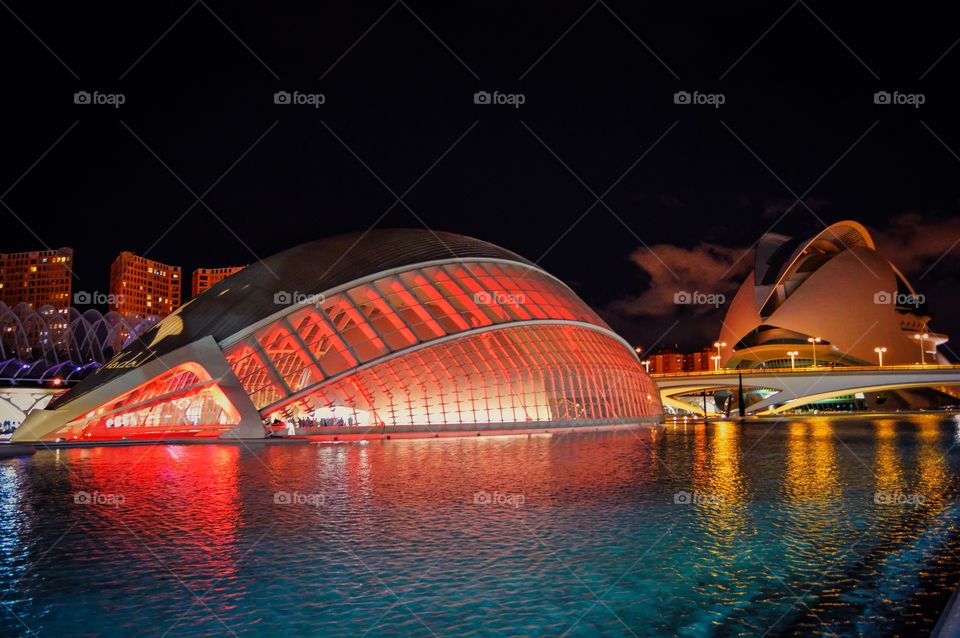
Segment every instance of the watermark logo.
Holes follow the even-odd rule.
[[[514,306],[526,304],[526,296],[520,293],[514,294],[510,294],[502,292],[494,292],[492,293],[484,291],[485,292],[478,292],[474,294],[474,303],[478,305],[509,305]]]
[[[125,95],[121,93],[102,93],[98,91],[89,92],[87,91],[79,91],[74,93],[73,98],[74,104],[81,105],[100,105],[111,106],[118,108],[125,103],[126,99]]]
[[[682,290],[676,292],[673,298],[676,305],[708,305],[717,308],[724,304],[726,300],[725,294],[719,293],[705,293],[698,291],[686,291]]]
[[[686,490],[682,490],[675,493],[673,499],[674,504],[683,505],[723,505],[724,499],[721,495],[702,493],[695,491],[691,492]]]
[[[325,295],[321,293],[315,293],[309,294],[298,291],[280,291],[274,294],[274,304],[287,306],[290,305],[319,305],[325,302]]]
[[[311,106],[314,108],[318,108],[326,102],[325,94],[319,93],[302,93],[298,91],[289,92],[287,91],[279,91],[274,93],[274,104],[281,105],[302,105]]]
[[[878,305],[895,305],[901,307],[906,307],[911,306],[917,308],[925,303],[925,296],[922,294],[907,294],[896,291],[879,291],[874,294],[874,303]]]
[[[874,93],[873,102],[878,105],[903,105],[912,106],[917,109],[926,102],[925,94],[919,93],[902,93],[898,91],[891,92],[885,91],[879,91]]]
[[[473,94],[473,98],[474,104],[481,105],[510,105],[517,109],[526,102],[526,98],[524,93],[502,93],[498,91],[490,92],[481,90]]]
[[[702,93],[698,91],[691,92],[685,91],[679,91],[674,93],[673,100],[675,104],[682,105],[704,105],[719,108],[726,100],[724,93]]]
[[[108,506],[118,508],[125,503],[126,499],[124,494],[116,493],[104,493],[96,492],[78,491],[73,494],[73,500],[75,504],[82,505]]]
[[[113,306],[122,304],[125,296],[121,293],[104,293],[96,291],[92,292],[84,291],[79,291],[73,294],[73,301],[74,305],[106,305]]]
[[[925,495],[918,493],[908,494],[898,491],[891,492],[877,491],[874,496],[874,503],[878,505],[893,505],[918,507],[924,504],[926,500]]]
[[[282,505],[303,505],[317,507],[325,504],[325,495],[316,493],[303,493],[296,491],[292,492],[282,491],[274,492],[273,499],[275,504]]]
[[[499,491],[489,492],[481,490],[474,494],[473,502],[476,505],[490,506],[488,505],[509,506],[518,508],[525,503],[525,495],[520,493],[500,492]]]

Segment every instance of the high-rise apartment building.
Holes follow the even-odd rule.
[[[142,257],[128,251],[123,251],[112,263],[110,275],[110,309],[118,312],[124,316],[136,315],[142,317],[153,315],[164,318],[180,306],[181,298],[181,268]]]
[[[192,297],[195,297],[207,289],[218,283],[227,277],[243,269],[246,266],[239,266],[235,267],[211,268],[199,268],[193,271],[192,280]]]
[[[9,253],[0,253],[0,301],[10,307],[22,302],[37,310],[46,305],[59,309],[69,308],[71,304],[73,248],[60,248],[50,250]]]

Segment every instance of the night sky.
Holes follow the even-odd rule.
[[[3,151],[0,155],[0,252],[67,246],[75,248],[75,291],[107,291],[109,264],[122,249],[184,267],[186,281],[194,268],[246,264],[304,241],[374,227],[425,227],[471,235],[512,249],[564,280],[633,343],[700,348],[716,336],[722,311],[700,314],[668,302],[676,290],[731,293],[750,267],[749,249],[766,230],[809,236],[834,221],[853,217],[875,230],[886,253],[927,296],[936,332],[958,333],[957,263],[960,235],[960,124],[957,117],[960,30],[948,7],[817,2],[650,6],[627,2],[313,2],[272,4],[269,12],[226,2],[82,3],[55,5],[8,0],[0,10],[0,54],[3,58]],[[322,106],[274,104],[277,91],[324,94]],[[874,104],[876,91],[923,94],[922,106]],[[523,94],[523,105],[474,104],[475,91]],[[723,94],[723,105],[674,104],[676,91]],[[73,103],[77,91],[124,95],[122,106]]]

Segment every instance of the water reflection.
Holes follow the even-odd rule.
[[[578,622],[572,634],[609,635],[656,635],[800,635],[812,633],[904,635],[899,619],[909,619],[911,630],[929,630],[953,586],[957,566],[949,551],[958,522],[954,422],[933,417],[872,422],[814,417],[779,424],[697,423],[619,433],[388,442],[365,445],[163,446],[40,452],[34,458],[0,462],[0,595],[38,635],[137,635],[154,630],[174,636],[373,635],[562,635]],[[936,508],[877,507],[873,492],[910,489],[938,498]],[[117,508],[75,504],[75,493],[123,494],[125,501]],[[30,635],[11,614],[0,618],[0,635]],[[321,496],[309,504],[276,501],[280,493]],[[523,501],[483,502],[479,494],[521,495]],[[686,504],[674,502],[678,489],[709,497]],[[606,593],[604,605],[593,605],[591,592]],[[807,592],[800,607],[794,593]]]
[[[825,418],[816,418],[805,421],[796,421],[789,423],[784,488],[787,502],[798,508],[807,509],[809,504],[839,503],[841,497],[836,449],[837,440],[834,434],[834,424]]]
[[[891,419],[876,419],[875,426],[877,445],[874,466],[874,472],[876,476],[876,490],[892,493],[903,489],[904,476],[897,443],[897,422]]]
[[[940,420],[936,417],[926,416],[919,419],[917,434],[918,443],[917,460],[917,491],[924,497],[925,505],[932,507],[940,506],[944,502],[949,479],[945,459],[945,443],[948,447],[951,441],[942,428]]]

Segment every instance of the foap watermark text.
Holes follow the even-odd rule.
[[[879,91],[874,93],[873,104],[882,105],[899,105],[910,106],[918,108],[925,103],[926,99],[925,94],[919,93],[902,93],[898,91],[889,92],[887,91]]]
[[[475,93],[473,97],[474,104],[481,105],[509,105],[518,108],[525,103],[526,99],[524,93],[502,93],[498,91],[489,92],[481,90]]]
[[[725,103],[726,99],[724,94],[720,93],[702,93],[698,91],[689,92],[687,91],[679,91],[674,93],[673,99],[675,104],[682,105],[699,105],[710,106],[718,108]]]
[[[479,292],[474,294],[474,303],[478,305],[509,305],[514,306],[526,304],[526,296],[520,293],[510,294],[502,292]]]
[[[924,495],[919,493],[905,493],[898,491],[891,492],[881,491],[877,491],[874,496],[874,503],[878,505],[892,505],[918,507],[925,503],[926,499]]]
[[[690,491],[682,490],[675,493],[673,499],[674,504],[683,505],[722,505],[724,501],[723,496],[714,494],[703,493],[695,491]]]
[[[678,305],[708,305],[716,308],[725,304],[726,298],[723,293],[706,293],[698,291],[689,291],[681,290],[674,293],[674,303]]]
[[[486,506],[492,505],[503,506],[508,506],[518,508],[524,504],[526,500],[525,495],[521,493],[501,492],[499,491],[489,492],[481,490],[475,493],[473,498],[474,504]]]
[[[88,291],[76,291],[73,296],[73,301],[74,305],[104,305],[113,306],[122,304],[125,296],[121,293],[105,293],[97,291],[90,292]]]
[[[912,307],[917,308],[925,303],[925,296],[922,294],[910,294],[897,291],[879,291],[874,294],[874,303],[880,305],[895,305],[901,307]]]
[[[314,108],[318,108],[326,102],[325,94],[319,93],[303,93],[299,91],[287,92],[289,91],[276,91],[273,98],[274,104],[281,105],[310,106]]]
[[[118,108],[126,102],[126,98],[124,94],[120,93],[104,93],[97,91],[87,92],[89,91],[79,91],[74,93],[73,99],[74,104],[81,105],[110,106]]]
[[[324,505],[326,498],[324,494],[316,493],[302,493],[298,491],[291,492],[283,491],[274,492],[273,499],[275,504],[282,505],[302,505],[316,507]]]
[[[321,293],[305,293],[298,291],[280,291],[274,294],[274,304],[286,306],[291,305],[318,305],[324,303],[326,297]]]
[[[120,493],[103,493],[96,491],[92,492],[84,491],[78,491],[73,494],[73,500],[75,504],[82,505],[107,506],[117,508],[124,504],[126,500],[125,495]]]

